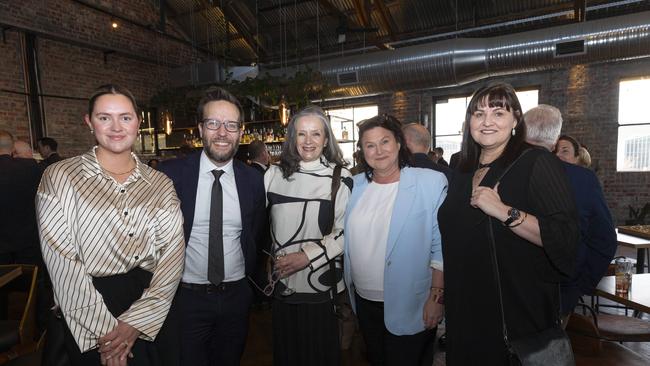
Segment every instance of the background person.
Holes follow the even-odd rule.
[[[563,318],[565,325],[569,314],[572,313],[581,295],[591,295],[605,273],[615,254],[618,245],[613,221],[597,177],[591,170],[580,166],[564,162],[564,168],[572,188],[579,214],[580,241],[577,250],[575,268],[570,279],[561,284],[561,301]],[[527,140],[530,144],[543,147],[549,151],[553,151],[558,140],[562,126],[562,117],[560,112],[557,108],[547,105],[539,105],[523,114],[527,129]]]
[[[382,115],[359,122],[359,159],[364,173],[354,176],[354,188],[346,211],[344,268],[351,301],[357,315],[371,365],[432,365],[433,358],[434,329],[442,318],[443,270],[440,236],[437,221],[438,208],[444,199],[448,182],[443,174],[432,170],[408,167],[410,156],[399,121],[392,116]]]
[[[37,140],[37,149],[39,153],[43,159],[40,163],[43,169],[52,164],[61,160],[63,158],[57,153],[58,145],[57,141],[52,138],[48,137],[44,137]]]
[[[558,284],[572,274],[578,237],[577,214],[570,187],[560,161],[549,152],[526,144],[526,130],[519,101],[511,85],[499,83],[479,88],[474,94],[467,108],[459,168],[454,175],[447,198],[440,209],[439,217],[445,263],[445,296],[447,335],[447,365],[505,365],[508,360],[500,311],[499,298],[492,259],[492,247],[488,234],[490,223],[494,234],[507,332],[511,340],[542,331],[555,325],[558,319],[560,304]],[[500,175],[514,160],[518,160],[493,189]]]
[[[555,147],[555,153],[558,158],[563,161],[572,164],[578,164],[580,144],[576,139],[571,136],[567,135],[561,135],[559,138]]]
[[[343,227],[345,210],[352,186],[348,169],[341,169],[339,186],[334,207],[331,200],[335,166],[346,166],[342,154],[324,113],[318,106],[308,106],[293,116],[288,124],[286,138],[278,165],[273,165],[264,176],[273,243],[272,254],[277,257],[274,268],[283,279],[276,284],[273,305],[273,340],[274,364],[286,366],[319,365],[328,366],[340,364],[339,325],[333,306],[333,295],[344,290],[340,257],[343,247]]]

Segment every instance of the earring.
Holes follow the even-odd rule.
[[[514,136],[515,136],[516,133],[515,128],[513,128],[511,133],[513,137]]]
[[[90,131],[91,134],[94,134],[94,130],[92,128]]]

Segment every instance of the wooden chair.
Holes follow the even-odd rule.
[[[596,319],[600,319],[601,314],[596,315],[590,307],[586,306],[588,315],[584,315],[579,313],[572,313],[566,329],[572,344],[577,366],[606,366],[610,365],[625,366],[646,366],[650,364],[650,360],[615,341],[608,340],[609,336],[605,337],[601,333]]]
[[[36,317],[35,313],[37,277],[38,273],[38,268],[34,265],[0,265],[0,267],[11,268],[21,268],[21,275],[4,286],[0,289],[7,297],[12,299],[11,305],[15,304],[14,300],[21,303],[19,309],[19,314],[14,315],[9,312],[6,319],[0,319],[0,365],[7,363],[12,360],[23,355],[36,351],[38,343],[36,339]]]

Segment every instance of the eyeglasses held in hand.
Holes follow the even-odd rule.
[[[260,291],[266,296],[270,296],[274,293],[276,283],[282,279],[279,271],[275,269],[275,265],[269,277],[269,283],[262,289],[249,275],[248,277],[255,287]],[[294,293],[296,291],[287,287],[280,293],[283,296],[288,296]],[[268,252],[263,250],[264,253],[270,256],[274,264],[276,259],[280,257],[286,255],[284,254],[278,255],[277,257]]]
[[[241,128],[241,123],[236,121],[219,121],[215,119],[204,119],[202,122],[204,127],[210,130],[217,130],[223,125],[228,132],[236,132]]]

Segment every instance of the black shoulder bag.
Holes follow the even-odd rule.
[[[558,308],[557,320],[555,325],[549,328],[544,330],[517,340],[509,340],[507,332],[507,328],[505,320],[498,262],[496,252],[496,246],[491,217],[488,215],[489,238],[491,249],[491,254],[494,270],[494,274],[499,300],[500,315],[501,317],[504,341],[508,352],[509,365],[514,366],[574,366],[575,362],[570,342],[567,335],[560,325],[560,309]],[[528,150],[526,150],[511,164],[509,165],[496,181],[495,186],[505,175],[510,169]],[[558,294],[560,290],[558,283]]]

